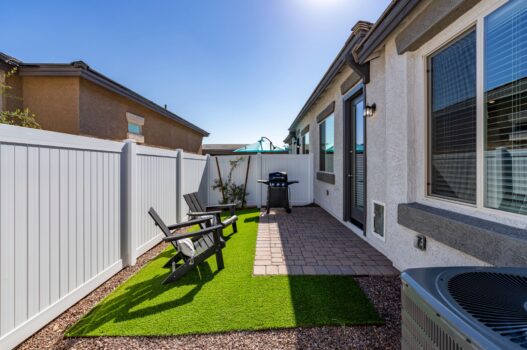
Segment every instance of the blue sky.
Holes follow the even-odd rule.
[[[81,59],[100,72],[161,105],[167,104],[170,110],[210,132],[211,136],[204,143],[252,143],[262,136],[267,136],[280,146],[287,133],[287,129],[343,44],[357,20],[375,21],[388,4],[389,0],[155,0],[48,1],[25,1],[0,14],[0,18],[4,31],[2,51],[26,62],[68,62]]]

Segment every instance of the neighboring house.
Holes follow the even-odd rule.
[[[203,144],[202,153],[204,154],[208,154],[212,156],[223,155],[235,155],[238,154],[233,151],[237,149],[245,146],[248,144]]]
[[[25,63],[0,53],[0,70],[6,72],[17,66],[17,73],[6,81],[13,88],[8,92],[16,97],[1,96],[0,109],[29,108],[37,117],[37,122],[46,130],[82,135],[114,140],[134,139],[138,142],[148,145],[174,149],[179,148],[188,152],[201,153],[202,138],[209,135],[206,131],[90,68],[85,62],[78,61],[67,64],[53,64]]]
[[[352,34],[291,126],[287,141],[293,146],[302,145],[301,138],[305,129],[309,131],[310,149],[314,153],[315,201],[392,260],[397,268],[444,265],[527,265],[527,83],[527,1],[479,0],[428,1],[394,0],[375,24],[360,22],[353,28]]]

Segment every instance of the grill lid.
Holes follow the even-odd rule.
[[[269,173],[269,177],[268,177],[270,182],[287,182],[288,178],[288,177],[286,172],[271,172],[273,173]]]
[[[527,349],[527,277],[513,274],[483,271],[460,273],[448,279],[447,289],[450,295],[459,306],[471,316],[496,333],[523,348]]]

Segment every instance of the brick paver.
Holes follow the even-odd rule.
[[[393,275],[398,273],[389,260],[374,248],[321,208],[317,207],[296,207],[290,215],[281,209],[271,210],[270,215],[262,211],[259,223],[253,274],[258,275],[356,275]]]

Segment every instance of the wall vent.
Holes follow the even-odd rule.
[[[380,236],[383,240],[385,237],[385,206],[384,204],[379,202],[373,201],[373,232]]]

